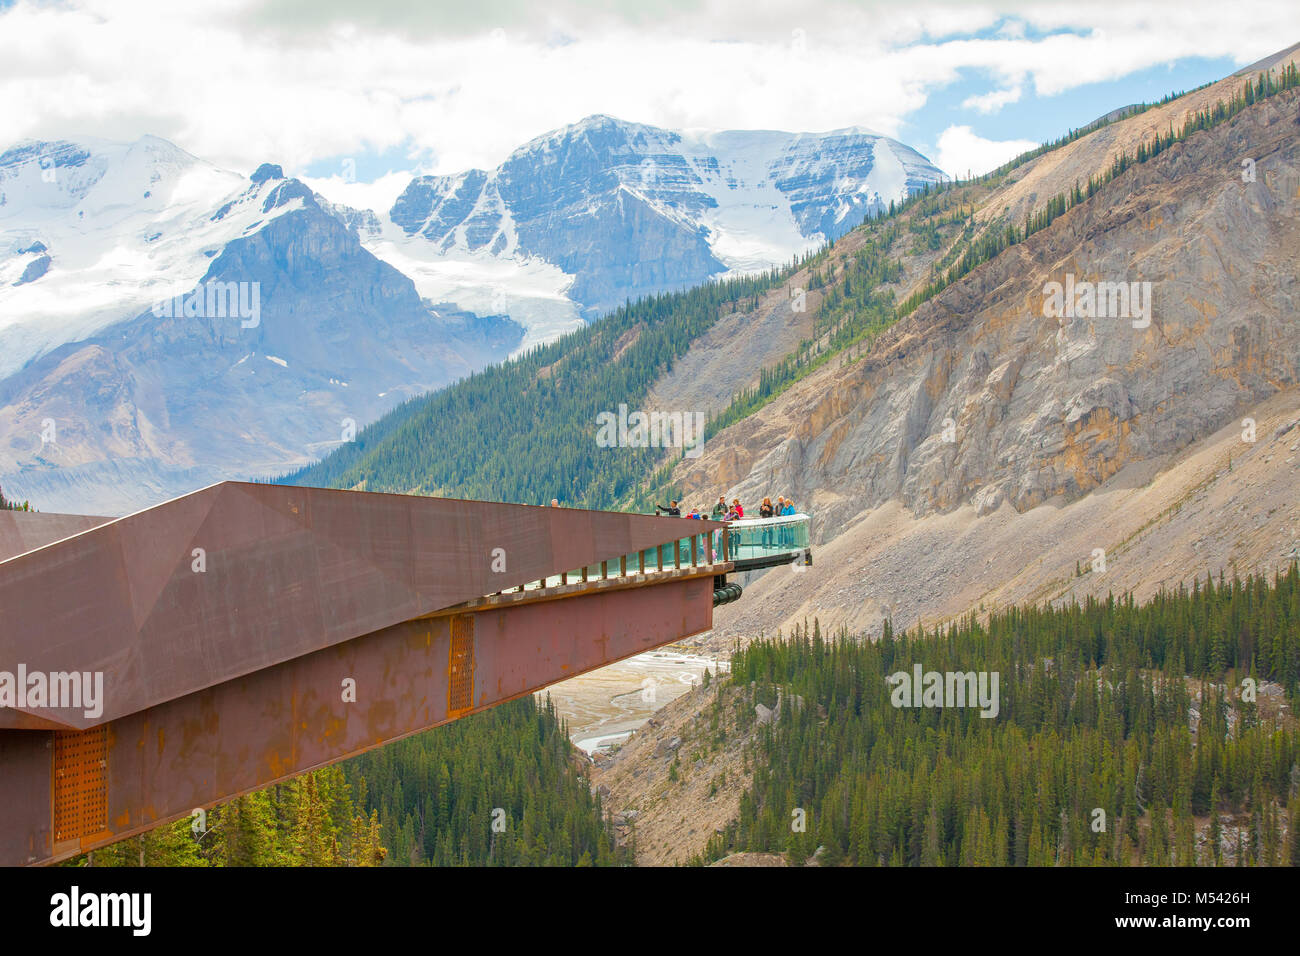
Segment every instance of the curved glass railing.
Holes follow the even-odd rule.
[[[729,523],[726,532],[729,538],[727,546],[728,561],[741,561],[803,551],[810,547],[810,516],[798,512],[794,515],[764,519],[743,519]]]

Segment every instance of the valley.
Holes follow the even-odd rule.
[[[177,822],[132,840],[179,861],[412,865],[869,866],[1279,866],[1300,864],[1300,311],[1300,43],[1187,92],[1117,109],[981,174],[954,181],[904,143],[855,125],[820,133],[676,130],[594,114],[516,146],[500,164],[445,174],[414,172],[390,210],[348,209],[268,163],[248,178],[220,171],[164,142],[23,144],[1,158],[0,270],[0,487],[49,511],[116,513],[239,473],[297,495],[313,487],[362,502],[403,494],[541,506],[520,550],[557,567],[592,520],[642,521],[673,499],[687,508],[787,495],[811,518],[813,563],[726,575],[744,594],[728,604],[717,569],[685,568],[707,617],[688,614],[689,602],[629,604],[685,638],[618,660],[642,625],[608,608],[584,570],[580,594],[483,583],[486,604],[417,605],[423,623],[448,610],[446,667],[419,689],[428,728],[384,745],[378,732],[340,764],[226,803],[227,843],[196,851]],[[424,572],[474,566],[468,516],[455,534],[420,552],[405,525],[375,541],[365,522],[329,533],[379,556],[352,577],[325,562],[339,593],[360,580],[426,601]],[[146,305],[166,274],[180,294],[203,281],[259,282],[262,317],[250,328],[230,316],[161,315]],[[604,415],[628,407],[705,422],[703,447],[690,452],[598,437]],[[923,672],[1000,679],[997,706],[891,701],[891,678]],[[123,243],[130,281],[108,292],[85,211],[158,250]],[[506,605],[535,597],[557,616],[507,642]],[[575,676],[544,688],[528,667],[473,685],[511,652]],[[589,642],[612,664],[580,674],[566,656]],[[60,172],[58,202],[40,191],[46,153]],[[404,647],[433,647],[434,624]],[[561,617],[579,599],[601,610]],[[378,567],[409,546],[408,565]]]

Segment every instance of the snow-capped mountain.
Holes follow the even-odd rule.
[[[452,295],[445,281],[465,280],[465,274],[440,276],[437,263],[456,263],[462,267],[507,261],[533,265],[536,282],[545,282],[537,263],[552,267],[553,294],[562,292],[589,318],[640,296],[693,285],[723,273],[759,270],[787,262],[796,254],[837,237],[909,193],[944,176],[920,154],[895,140],[854,127],[820,134],[763,131],[676,132],[597,115],[524,144],[493,171],[473,170],[454,175],[416,177],[399,197],[381,228],[363,239],[379,256],[404,267],[413,260],[427,263],[427,294]]]
[[[217,168],[154,136],[129,144],[92,140],[26,143],[0,154],[0,377],[6,376],[34,357],[66,341],[78,339],[144,309],[175,286],[194,285],[206,272],[212,255],[259,218],[251,208],[241,222],[209,219],[222,200],[247,185],[246,178]]]
[[[274,165],[263,165],[249,179],[217,169],[160,140],[148,138],[132,144],[82,142],[28,143],[0,154],[0,486],[48,509],[119,513],[222,477],[270,474],[312,460],[401,401],[504,357],[517,344],[522,330],[502,317],[482,318],[422,299],[408,278],[364,249],[336,211]]]
[[[494,170],[414,177],[390,210],[359,210],[332,203],[269,163],[247,176],[221,169],[153,136],[129,144],[90,140],[23,143],[0,154],[0,486],[49,510],[121,513],[219,478],[275,474],[310,461],[402,400],[572,329],[631,298],[695,285],[716,276],[768,268],[843,233],[905,194],[941,178],[940,171],[902,143],[856,128],[818,134],[757,131],[682,133],[595,116],[522,145]]]

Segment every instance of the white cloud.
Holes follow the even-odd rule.
[[[391,209],[397,197],[411,181],[411,173],[402,171],[388,173],[369,183],[346,179],[340,175],[323,178],[303,176],[302,181],[310,188],[331,202],[346,205],[356,209],[370,209],[382,214]]]
[[[982,114],[997,113],[1003,106],[1020,101],[1023,89],[1017,85],[1007,89],[995,90],[986,94],[969,96],[962,104],[962,108],[973,109]]]
[[[954,125],[945,129],[939,138],[935,164],[953,178],[965,178],[970,174],[977,175],[990,171],[1018,155],[1039,145],[1031,140],[1014,140],[996,141],[983,138],[974,133],[968,125]]]
[[[859,124],[893,136],[935,89],[972,73],[992,77],[993,92],[975,98],[974,109],[996,109],[1022,83],[1045,95],[1188,56],[1228,56],[1243,64],[1272,52],[1300,33],[1300,7],[1291,0],[1244,0],[1227,13],[1219,0],[1182,0],[1175,16],[1154,0],[1114,4],[1084,0],[1068,5],[1009,0],[997,3],[734,0],[624,0],[612,7],[582,0],[424,6],[377,0],[361,5],[341,0],[210,0],[206,4],[113,0],[68,0],[52,6],[22,0],[0,13],[0,148],[24,137],[99,136],[126,141],[151,132],[215,162],[247,173],[264,161],[280,162],[290,174],[322,159],[403,150],[433,158],[438,173],[495,165],[524,140],[596,112],[672,127],[822,130]],[[1063,29],[1085,31],[1035,39],[1024,32]]]

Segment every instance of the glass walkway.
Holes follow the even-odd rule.
[[[730,523],[725,533],[728,537],[726,552],[738,571],[796,563],[811,565],[810,532],[810,517],[804,513],[790,516],[766,519],[744,519]]]

